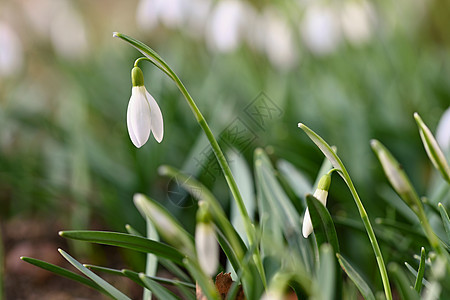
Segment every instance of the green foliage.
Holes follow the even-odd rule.
[[[409,260],[406,255],[418,242],[434,251],[430,269],[425,267],[425,252],[423,247],[414,287],[401,267],[396,262],[389,264],[389,271],[397,289],[405,299],[417,299],[426,276],[430,281],[423,294],[449,295],[448,286],[449,259],[447,250],[429,221],[439,213],[450,244],[450,222],[444,204],[428,203],[434,210],[426,209],[413,186],[414,178],[409,179],[392,154],[380,142],[371,142],[376,154],[389,159],[387,167],[384,158],[380,160],[393,187],[405,201],[406,208],[414,210],[417,219],[408,218],[401,205],[391,204],[400,199],[388,197],[390,202],[385,213],[379,206],[376,210],[365,209],[349,173],[337,153],[323,138],[304,125],[299,125],[328,159],[318,177],[329,169],[331,164],[343,179],[352,196],[364,227],[358,222],[351,224],[366,231],[370,241],[342,234],[341,227],[336,231],[332,217],[338,212],[345,215],[342,219],[354,221],[356,212],[339,211],[339,207],[348,208],[348,193],[331,191],[333,206],[331,213],[313,196],[309,179],[312,170],[316,170],[314,151],[298,147],[307,145],[282,122],[273,125],[261,138],[260,144],[266,145],[267,140],[274,142],[277,147],[257,148],[254,153],[254,176],[252,177],[243,157],[236,158],[237,165],[230,167],[215,136],[192,98],[177,75],[157,53],[142,42],[121,34],[114,34],[137,48],[155,65],[173,80],[187,101],[212,148],[228,187],[219,179],[208,186],[186,174],[193,173],[199,178],[210,170],[201,170],[191,166],[196,154],[195,139],[201,144],[202,139],[196,136],[197,130],[189,125],[174,140],[182,141],[183,151],[161,149],[151,153],[130,151],[122,146],[105,159],[94,136],[87,136],[84,144],[82,131],[65,128],[76,152],[71,167],[75,179],[70,193],[77,205],[75,222],[81,227],[88,222],[82,218],[91,213],[87,190],[91,183],[90,174],[99,175],[102,201],[98,206],[105,209],[104,218],[121,227],[130,219],[136,222],[137,210],[142,214],[141,224],[151,220],[162,239],[150,234],[145,239],[133,226],[126,226],[129,234],[114,232],[78,230],[60,232],[61,236],[74,240],[110,245],[147,254],[148,274],[127,270],[119,270],[90,265],[84,266],[65,252],[59,252],[86,277],[35,259],[23,258],[24,261],[89,286],[116,299],[130,299],[90,270],[100,271],[119,276],[126,276],[162,299],[179,299],[176,295],[164,288],[161,283],[173,285],[190,300],[193,296],[189,289],[195,288],[191,282],[197,282],[207,299],[220,299],[212,281],[201,269],[190,230],[181,223],[195,215],[179,218],[184,211],[159,202],[139,193],[134,198],[135,209],[123,204],[112,204],[108,201],[116,188],[128,197],[137,190],[149,191],[148,182],[159,188],[155,173],[151,174],[162,161],[184,163],[178,159],[190,149],[183,173],[169,166],[160,168],[160,173],[174,179],[197,200],[207,203],[219,244],[236,277],[233,286],[234,294],[241,283],[247,299],[260,299],[262,295],[272,293],[281,297],[292,290],[301,298],[318,299],[338,299],[343,296],[342,289],[349,285],[342,283],[338,263],[365,299],[375,299],[371,286],[377,291],[381,288],[372,275],[370,285],[341,254],[348,250],[343,246],[356,239],[366,247],[372,247],[380,273],[386,299],[392,299],[389,280],[383,258]],[[363,183],[369,176],[369,159],[362,160],[359,150],[367,140],[364,132],[369,131],[367,123],[380,124],[374,131],[381,131],[396,125],[401,129],[406,128],[396,117],[401,108],[391,110],[381,104],[383,111],[376,114],[379,119],[372,119],[372,112],[360,109],[348,114],[344,108],[352,102],[345,101],[347,83],[338,84],[335,79],[317,75],[318,81],[329,88],[315,89],[315,78],[306,80],[316,92],[312,97],[333,99],[319,101],[321,105],[315,108],[301,103],[306,109],[317,110],[312,121],[318,126],[332,126],[332,140],[341,143],[343,156],[351,157],[349,170],[357,169],[358,181]],[[427,137],[429,129],[418,118],[420,133],[432,161],[445,177],[445,164],[442,155],[432,155],[437,149]],[[311,214],[315,239],[304,239],[301,234],[302,222],[301,200],[306,202]],[[159,265],[163,265],[184,281],[162,279],[154,276]],[[286,110],[286,120],[297,117],[297,102],[288,100],[282,105]],[[349,69],[341,69],[339,59],[325,59],[337,74],[348,75]],[[226,202],[222,201],[223,195],[230,194],[234,213],[233,222],[229,221]],[[383,88],[389,82],[382,76],[374,76],[383,72],[375,62],[372,75]],[[380,99],[386,104],[390,102],[379,95],[374,99],[370,89],[365,93],[358,88],[354,92],[372,101]],[[91,107],[99,113],[107,108],[101,104],[83,103],[78,107],[82,110]],[[185,112],[178,117],[176,108],[169,119],[183,128]],[[260,80],[275,79],[279,83],[289,77],[254,73],[255,77],[261,76]],[[379,215],[381,210],[385,214],[377,226],[372,227],[369,216]],[[162,84],[159,93],[171,103],[171,91]],[[273,132],[284,132],[289,142],[269,138]],[[365,193],[368,200],[364,203],[374,208],[377,199],[375,194]],[[279,95],[299,95],[297,89],[280,88]],[[330,124],[317,125],[317,114],[324,117],[328,115]],[[341,116],[331,109],[334,99],[341,104]],[[117,142],[112,141],[101,147],[114,150]],[[335,131],[338,120],[350,123]],[[219,77],[213,83],[222,86],[228,84]],[[126,156],[125,163],[117,163],[115,158]],[[213,124],[220,124],[225,116],[220,116]],[[155,199],[163,199],[161,194],[155,190]],[[273,165],[271,159],[286,158]],[[399,79],[403,85],[413,78]],[[313,67],[307,71],[313,74],[319,70]],[[285,191],[286,183],[295,193]],[[386,244],[380,248],[377,237]],[[402,253],[395,253],[397,246],[401,246]],[[204,84],[208,94],[211,84]],[[76,124],[84,118],[81,112]],[[92,162],[91,169],[87,167],[87,161]],[[348,221],[344,230],[351,229]],[[191,211],[198,208],[195,201]],[[188,61],[184,68],[191,68]]]

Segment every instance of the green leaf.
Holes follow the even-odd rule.
[[[147,288],[152,291],[155,296],[159,299],[170,300],[175,300],[180,299],[177,297],[171,292],[153,280],[148,277],[143,273],[140,273],[139,276],[140,280],[142,281],[146,288]]]
[[[283,176],[289,184],[295,193],[299,198],[303,198],[305,194],[312,192],[313,188],[312,184],[308,178],[300,171],[295,168],[292,164],[287,161],[283,160],[278,160],[277,166]]]
[[[241,193],[246,209],[252,221],[255,211],[255,204],[254,185],[250,170],[248,166],[246,161],[240,156],[236,154],[236,149],[233,151],[228,151],[227,155],[228,155],[230,167],[233,175],[236,181],[238,187]],[[231,201],[230,206],[230,215],[231,223],[236,230],[243,241],[246,241],[247,247],[248,245],[246,235],[245,227],[243,218],[240,214],[236,201]]]
[[[309,194],[306,197],[308,207],[310,214],[314,232],[316,237],[319,248],[323,244],[328,243],[332,246],[334,253],[340,253],[339,246],[336,231],[332,218],[325,206],[317,199],[313,195]]]
[[[126,274],[133,274],[138,277],[139,277],[139,273],[130,270],[122,269],[124,270],[119,270],[105,267],[88,264],[83,265],[89,269],[96,271],[99,271],[115,275],[129,277],[131,277]],[[146,275],[146,276],[155,281],[161,283],[174,286],[184,286],[193,289],[195,289],[195,284],[189,283],[191,282],[186,282],[177,280],[164,278],[155,276],[150,276]]]
[[[335,257],[333,254],[334,251],[331,245],[327,244],[320,245],[320,265],[318,275],[315,281],[319,283],[319,293],[317,293],[321,295],[320,299],[327,300],[331,300],[335,299],[335,291],[336,285],[335,262]]]
[[[129,234],[141,237],[143,237],[143,235],[138,231],[130,225],[126,223],[125,228]]]
[[[346,273],[356,286],[365,300],[375,300],[375,297],[372,291],[369,286],[365,281],[363,278],[353,267],[342,255],[338,254],[336,254],[341,267],[344,271]]]
[[[193,238],[180,224],[170,213],[169,211],[156,201],[142,194],[134,194],[133,200],[135,205],[144,217],[150,219],[162,237],[168,242],[182,251],[186,255],[195,255],[195,251]]]
[[[158,263],[158,259],[157,256],[151,253],[147,253],[146,258],[146,266],[145,273],[147,276],[152,277],[156,275]],[[159,242],[159,237],[155,227],[152,222],[149,218],[146,218],[147,232],[147,238],[151,240]],[[143,299],[144,300],[151,300],[152,298],[152,294],[149,290],[145,289],[144,288]]]
[[[280,227],[268,230],[270,233],[275,234],[281,229],[288,242],[291,247],[300,252],[305,266],[310,272],[312,268],[312,254],[308,241],[302,237],[301,230],[301,218],[291,201],[287,196],[274,175],[275,171],[272,166],[267,156],[262,149],[255,149],[255,171],[257,179],[256,183],[261,195],[260,195],[263,206],[261,211],[263,220],[266,218],[273,219],[268,225]]]
[[[63,268],[43,261],[36,259],[28,257],[21,257],[22,260],[33,265],[61,276],[88,286],[98,291],[110,295],[106,291],[97,284],[91,280],[85,277]]]
[[[75,231],[62,231],[59,233],[62,237],[95,243],[115,246],[147,253],[152,253],[160,257],[166,258],[176,263],[181,264],[184,256],[176,249],[168,245],[157,242],[141,237],[129,234],[101,231],[73,230]]]
[[[425,266],[426,254],[424,246],[423,248],[422,246],[421,251],[420,262],[414,287],[415,290],[420,294],[423,279],[425,270]]]
[[[85,275],[91,279],[109,294],[112,298],[120,300],[131,300],[131,299],[110,284],[94,273],[85,267],[79,262],[72,257],[67,253],[61,249],[58,249],[58,250],[64,258]]]
[[[406,267],[414,277],[416,277],[417,280],[418,272],[408,263],[406,262],[404,263]],[[421,284],[428,288],[430,284],[425,278],[423,278]]]
[[[445,230],[447,234],[448,239],[448,243],[450,243],[450,220],[447,212],[445,208],[442,204],[443,203],[439,203],[438,205],[441,216]]]
[[[204,274],[201,270],[201,268],[195,261],[188,259],[190,258],[185,258],[183,261],[185,266],[193,278],[195,278],[198,284],[201,288],[203,293],[206,297],[208,299],[215,300],[219,300],[220,298],[216,289],[211,279]]]
[[[298,127],[302,129],[308,136],[316,145],[328,159],[330,161],[334,168],[338,170],[343,171],[343,165],[340,159],[336,154],[334,150],[318,135],[313,131],[310,129],[305,125],[299,122]],[[340,171],[339,173],[342,175]],[[343,179],[346,180],[346,178]]]
[[[398,290],[402,296],[401,299],[415,300],[419,300],[420,299],[419,295],[413,288],[405,273],[403,271],[399,266],[398,264],[394,263],[390,263],[388,267],[389,272],[393,275],[393,278]]]

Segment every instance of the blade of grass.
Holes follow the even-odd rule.
[[[258,187],[261,192],[261,199],[266,201],[263,207],[266,211],[264,212],[266,217],[273,218],[276,222],[266,222],[270,225],[279,227],[268,230],[274,234],[281,229],[286,239],[291,247],[300,252],[304,264],[308,271],[312,271],[312,253],[308,241],[302,237],[301,231],[302,225],[301,218],[291,201],[287,196],[276,178],[274,170],[269,159],[262,149],[255,149],[255,164],[256,182]]]
[[[421,251],[420,262],[414,287],[415,290],[420,294],[423,279],[425,270],[425,264],[426,254],[424,246],[423,248],[422,246]]]
[[[416,279],[417,281],[417,277],[418,273],[409,263],[405,262],[405,265],[406,267],[410,272]],[[421,284],[425,286],[425,287],[429,287],[429,283],[430,284],[425,278],[423,278]]]
[[[21,257],[22,260],[26,262],[53,273],[58,275],[80,283],[85,285],[98,291],[105,294],[110,295],[106,291],[97,284],[91,280],[85,277],[73,272],[58,266],[48,263],[44,261],[28,257]]]
[[[116,246],[147,253],[152,253],[156,255],[170,260],[178,264],[182,264],[183,255],[176,249],[170,246],[144,238],[133,235],[113,232],[101,231],[73,230],[75,231],[60,231],[60,236],[67,238],[101,244]]]
[[[327,300],[332,300],[341,297],[335,292],[336,288],[336,276],[340,276],[335,273],[335,267],[336,265],[335,260],[334,251],[331,245],[326,243],[321,245],[319,251],[320,255],[320,263],[319,270],[317,278],[317,282],[320,283],[318,287],[319,289],[318,294],[321,295],[320,299]]]
[[[113,286],[97,275],[85,267],[79,262],[72,257],[67,253],[61,249],[58,249],[62,256],[81,272],[88,277],[97,284],[103,289],[112,297],[115,299],[122,300],[132,300],[124,294]]]
[[[176,300],[181,299],[177,297],[171,292],[153,280],[148,277],[143,273],[139,273],[139,277],[147,289],[151,290],[155,296],[159,299],[170,300]]]
[[[129,277],[124,273],[127,272],[127,274],[134,273],[137,277],[140,273],[129,270],[119,270],[105,267],[88,264],[83,265],[89,269],[96,271],[99,271],[115,275]],[[164,278],[155,276],[150,276],[146,275],[146,276],[155,281],[161,283],[176,286],[180,286],[180,285],[193,289],[195,289],[195,284],[194,284],[187,282],[171,279]]]
[[[342,255],[338,254],[337,253],[337,257],[342,269],[343,269],[345,273],[346,273],[356,286],[365,300],[375,300],[375,297],[372,291],[369,286],[363,278],[355,269]]]
[[[394,263],[390,263],[388,267],[390,272],[393,276],[394,281],[396,284],[397,288],[400,292],[402,296],[401,299],[415,300],[419,300],[420,299],[419,295],[413,288],[406,275],[403,271],[399,266],[398,264]]]
[[[155,255],[151,253],[147,253],[146,258],[146,264],[145,275],[149,276],[150,277],[154,277],[156,274],[158,263],[158,257]],[[148,239],[159,242],[159,237],[155,227],[152,222],[149,218],[146,218],[147,236]],[[152,294],[150,290],[146,289],[144,289],[143,295],[143,299],[146,300],[151,300],[152,298]]]
[[[447,234],[448,239],[448,243],[450,243],[450,220],[447,212],[441,202],[438,205],[442,220],[445,230]]]

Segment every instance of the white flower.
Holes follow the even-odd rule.
[[[195,242],[198,260],[201,268],[208,276],[214,275],[216,271],[218,266],[219,252],[218,244],[216,240],[216,236],[213,228],[210,223],[199,222],[196,227],[195,234]]]
[[[128,105],[127,114],[127,125],[130,138],[135,146],[138,148],[142,147],[147,141],[152,131],[157,142],[160,143],[163,138],[163,119],[161,111],[156,101],[147,91],[143,83],[143,77],[142,72],[138,67],[134,67],[132,73],[132,82],[133,80],[132,94]]]
[[[327,201],[328,191],[331,181],[331,177],[329,174],[325,174],[320,180],[317,188],[313,195],[316,198],[325,206]],[[313,228],[310,216],[309,210],[307,207],[304,217],[302,231],[303,236],[306,238],[312,233],[313,229]]]

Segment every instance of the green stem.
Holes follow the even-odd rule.
[[[143,54],[156,66],[169,76],[175,83],[185,98],[195,117],[198,123],[206,135],[221,168],[228,185],[237,204],[244,221],[246,232],[248,237],[249,245],[252,246],[255,240],[254,235],[254,229],[252,226],[251,220],[246,209],[241,195],[226,159],[219,145],[205,119],[187,90],[177,75],[157,53],[143,43],[130,37],[120,33],[114,33],[113,36],[118,37],[129,43]]]
[[[367,214],[363,205],[346,169],[345,168],[342,170],[344,178],[346,178],[347,184],[354,199],[356,203],[362,220],[366,230],[374,252],[376,257],[377,262],[380,272],[382,280],[385,293],[387,300],[392,300],[392,293],[390,287],[389,280],[383,257],[378,243],[371,224]]]
[[[302,123],[299,123],[299,126],[319,148],[330,161],[335,169],[339,170],[341,176],[346,183],[354,199],[370,241],[376,258],[382,280],[386,298],[388,300],[392,300],[392,293],[390,288],[388,275],[381,251],[369,219],[361,200],[344,165],[333,149],[319,135]]]

